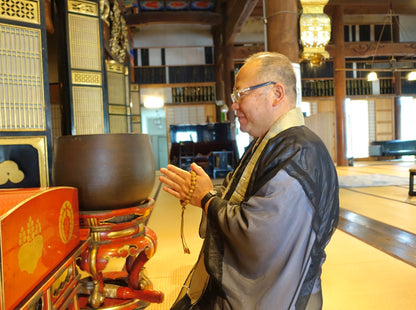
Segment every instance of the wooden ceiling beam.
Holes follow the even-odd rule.
[[[393,56],[398,57],[412,56],[416,55],[416,43],[386,43],[382,42],[377,46],[377,42],[345,42],[345,58],[364,58],[373,57],[374,55],[382,57],[389,57]],[[330,57],[334,57],[335,46],[330,44],[326,48],[330,55]]]
[[[345,42],[345,56],[347,61],[350,58],[369,58],[375,55],[381,57],[414,57],[416,54],[416,43],[380,43],[376,51],[376,42]],[[233,49],[233,58],[235,61],[239,61],[243,60],[253,53],[264,51],[264,45],[258,44],[259,45],[243,46],[235,46]],[[334,58],[335,48],[334,44],[329,44],[326,49],[330,55],[330,58]]]
[[[221,14],[212,12],[200,11],[159,11],[155,12],[141,12],[136,14],[128,15],[125,18],[128,26],[141,26],[151,24],[200,24],[212,26],[220,25],[222,22],[222,18]]]
[[[340,5],[344,7],[344,15],[386,15],[390,13],[390,8],[392,14],[403,14],[412,15],[416,14],[416,2],[407,0],[331,0],[325,7],[325,11],[328,15],[332,15],[331,13],[334,6]]]
[[[227,18],[224,20],[225,24],[225,35],[224,42],[226,45],[231,44],[235,41],[236,36],[240,33],[243,26],[249,17],[259,1],[260,0],[240,0],[235,2],[232,7],[230,6],[227,7]]]

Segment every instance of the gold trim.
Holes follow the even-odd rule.
[[[35,24],[40,24],[40,18],[39,1],[32,1],[22,0],[18,1],[14,0],[0,0],[0,18],[22,22],[30,23]]]
[[[106,61],[106,65],[107,71],[109,71],[118,73],[123,74],[124,69],[124,65],[121,64],[113,60],[109,60],[111,61]]]
[[[49,186],[48,163],[48,156],[47,149],[46,136],[35,136],[31,137],[27,137],[23,138],[19,137],[0,137],[0,145],[21,145],[26,144],[30,145],[35,148],[38,152],[39,169],[40,183],[40,187],[45,187]]]
[[[121,115],[125,116],[127,113],[126,107],[121,105],[109,105],[109,114],[112,114]]]
[[[151,238],[147,235],[145,235],[144,238],[149,242],[149,246],[146,246],[144,250],[145,250],[146,257],[150,259],[154,254],[156,250],[155,248],[155,244],[152,238]]]
[[[137,230],[134,228],[129,228],[127,229],[126,229],[118,231],[108,233],[108,238],[113,239],[115,239],[128,236],[133,234]]]
[[[101,86],[102,84],[102,76],[101,72],[95,72],[79,71],[73,70],[71,73],[72,79],[72,83],[74,84],[89,85],[96,85]]]
[[[97,3],[96,3],[89,1],[76,0],[78,1],[70,0],[68,0],[68,11],[71,12],[79,13],[92,16],[98,16],[98,7]]]
[[[71,239],[73,233],[74,227],[74,214],[71,202],[67,200],[62,204],[59,219],[59,233],[61,240],[64,244],[67,244]],[[69,231],[65,229],[66,225],[66,224],[68,224]]]
[[[131,84],[131,91],[134,92],[138,92],[139,90],[139,84]]]

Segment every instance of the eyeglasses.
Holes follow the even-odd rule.
[[[246,88],[245,88],[241,90],[234,89],[231,95],[232,102],[234,103],[239,101],[241,97],[241,94],[246,92],[269,85],[273,85],[277,83],[273,81],[269,81],[269,82],[262,83],[257,85]]]

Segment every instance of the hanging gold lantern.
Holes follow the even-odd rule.
[[[302,59],[309,60],[312,64],[317,65],[321,63],[325,58],[329,58],[329,53],[324,49],[329,42],[331,35],[331,22],[329,17],[323,11],[325,5],[327,4],[328,0],[301,0],[303,11],[302,15],[300,17],[300,35],[303,48]]]

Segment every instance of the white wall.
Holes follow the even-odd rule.
[[[403,42],[415,42],[416,40],[416,26],[415,17],[414,15],[412,16],[402,15],[399,17],[400,33],[400,41]]]
[[[172,48],[166,49],[166,65],[184,65],[205,64],[205,52],[204,47],[178,47],[176,48]]]
[[[166,48],[171,47],[196,46],[213,46],[213,40],[211,31],[209,26],[201,25],[163,24],[159,25],[150,25],[142,26],[133,33],[133,48],[141,48],[162,47]]]

